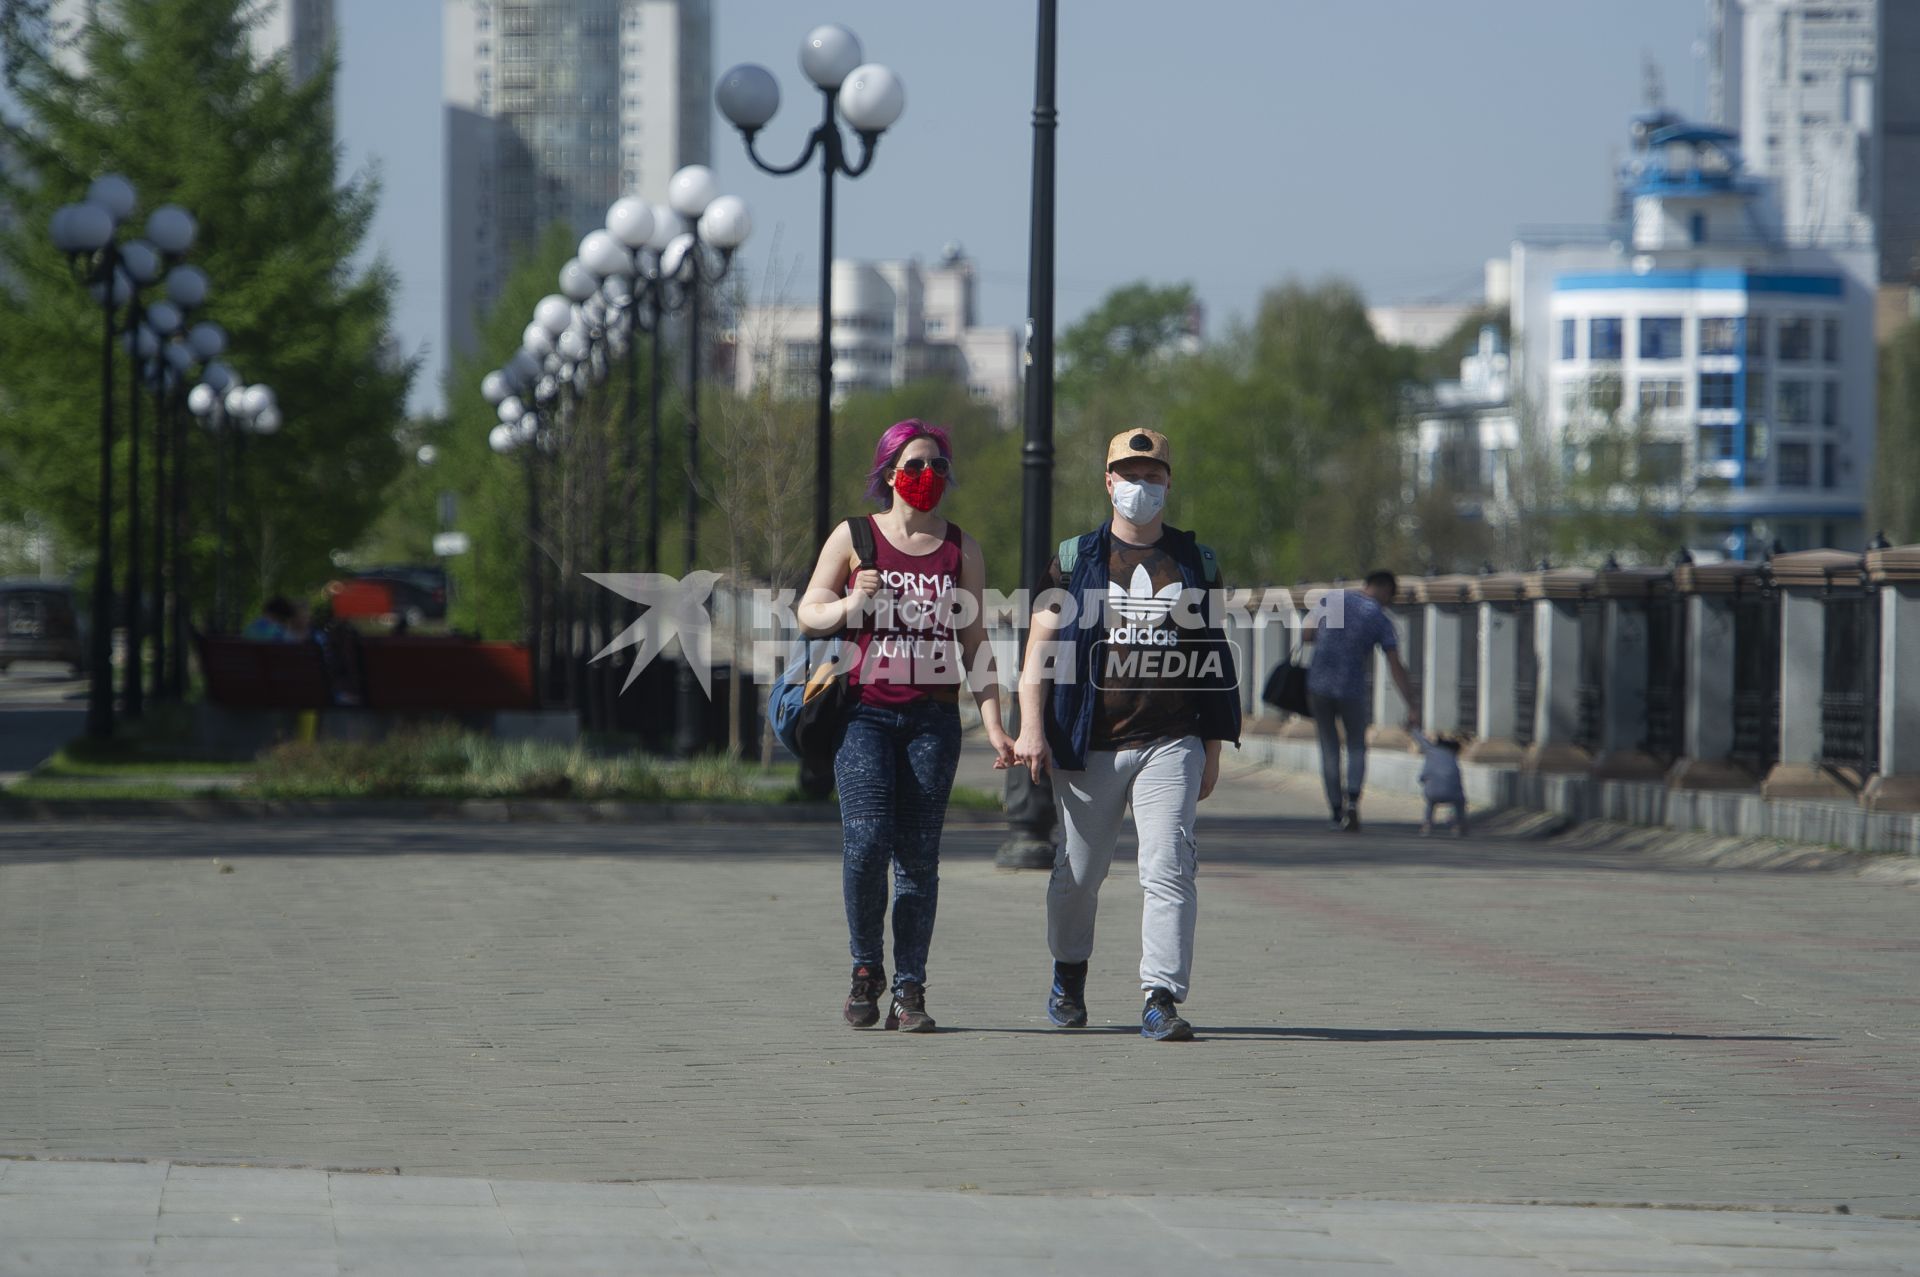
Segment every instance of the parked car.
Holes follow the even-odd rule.
[[[343,619],[360,618],[406,622],[410,627],[428,621],[445,621],[447,614],[447,575],[443,567],[403,565],[365,569],[345,579],[330,582],[326,588],[333,605],[334,615]]]
[[[66,663],[79,675],[85,668],[85,635],[73,587],[64,581],[30,580],[0,580],[0,673],[18,661]]]

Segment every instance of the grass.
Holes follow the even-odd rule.
[[[183,756],[162,739],[117,738],[103,743],[77,739],[7,791],[11,797],[81,802],[195,797],[324,801],[362,799],[530,799],[773,804],[802,801],[794,763],[767,767],[719,756],[676,761],[618,748],[625,741],[589,740],[573,745],[528,741],[507,742],[454,728],[434,727],[398,732],[377,741],[324,740],[282,743],[250,761],[210,761]],[[955,809],[998,811],[1001,798],[989,790],[956,786],[950,802]],[[194,786],[196,777],[243,777],[240,784]]]
[[[457,730],[429,729],[367,742],[329,740],[283,744],[263,754],[253,767],[254,779],[238,792],[247,796],[273,798],[535,798],[592,800],[778,802],[792,779],[729,759],[663,760],[640,754],[602,756],[583,747],[531,741],[507,742]]]

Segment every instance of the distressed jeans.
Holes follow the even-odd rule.
[[[843,823],[843,886],[853,967],[883,965],[889,864],[893,871],[894,988],[907,980],[923,984],[937,906],[939,844],[960,750],[961,732],[957,705],[924,700],[894,709],[859,703],[850,715],[834,766]]]

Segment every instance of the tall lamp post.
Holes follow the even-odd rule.
[[[112,560],[114,391],[113,362],[116,311],[133,299],[134,285],[123,269],[115,232],[132,216],[138,199],[131,183],[119,175],[106,175],[92,182],[85,202],[60,207],[48,226],[55,248],[66,254],[73,269],[90,283],[93,295],[103,310],[96,560],[94,572],[89,664],[91,677],[86,732],[93,739],[108,739],[115,729],[111,669],[113,614]]]
[[[1021,549],[1022,585],[1032,589],[1051,557],[1051,501],[1053,461],[1054,209],[1054,147],[1057,118],[1055,91],[1057,0],[1039,0],[1030,237],[1030,287],[1023,457],[1023,499]],[[1056,818],[1050,776],[1036,783],[1022,767],[1008,772],[1006,795],[1010,833],[996,853],[996,864],[1009,868],[1050,868],[1053,862],[1052,835]],[[1019,635],[1015,698],[1026,635]]]
[[[822,176],[819,329],[816,375],[817,404],[814,544],[823,544],[831,526],[832,271],[834,256],[834,181],[837,175],[855,179],[869,170],[880,135],[900,117],[905,105],[904,87],[898,76],[884,65],[863,62],[863,51],[857,37],[845,27],[829,24],[813,29],[800,47],[800,67],[823,95],[823,114],[800,157],[789,165],[770,165],[755,151],[755,135],[776,115],[781,95],[772,73],[757,64],[735,65],[720,78],[715,95],[719,110],[741,131],[749,158],[761,171],[778,176],[798,172],[818,153]],[[861,138],[861,156],[850,163],[835,108]]]
[[[698,553],[699,473],[699,391],[702,374],[702,292],[724,279],[736,250],[750,232],[751,222],[746,203],[737,196],[719,196],[711,169],[694,164],[677,171],[669,183],[669,203],[674,213],[687,220],[690,229],[670,242],[660,254],[657,270],[664,303],[669,310],[684,307],[687,312],[688,371],[686,437],[685,570],[694,571]],[[679,671],[675,750],[682,755],[695,753],[704,735],[698,720],[704,719],[703,700],[692,666],[693,652],[687,651]]]

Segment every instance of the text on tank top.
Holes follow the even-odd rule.
[[[960,529],[949,521],[945,539],[933,551],[916,556],[893,546],[874,519],[875,567],[881,577],[881,590],[861,628],[856,631],[859,659],[849,678],[864,703],[895,707],[926,698],[955,701],[964,671],[953,625],[962,555]]]

